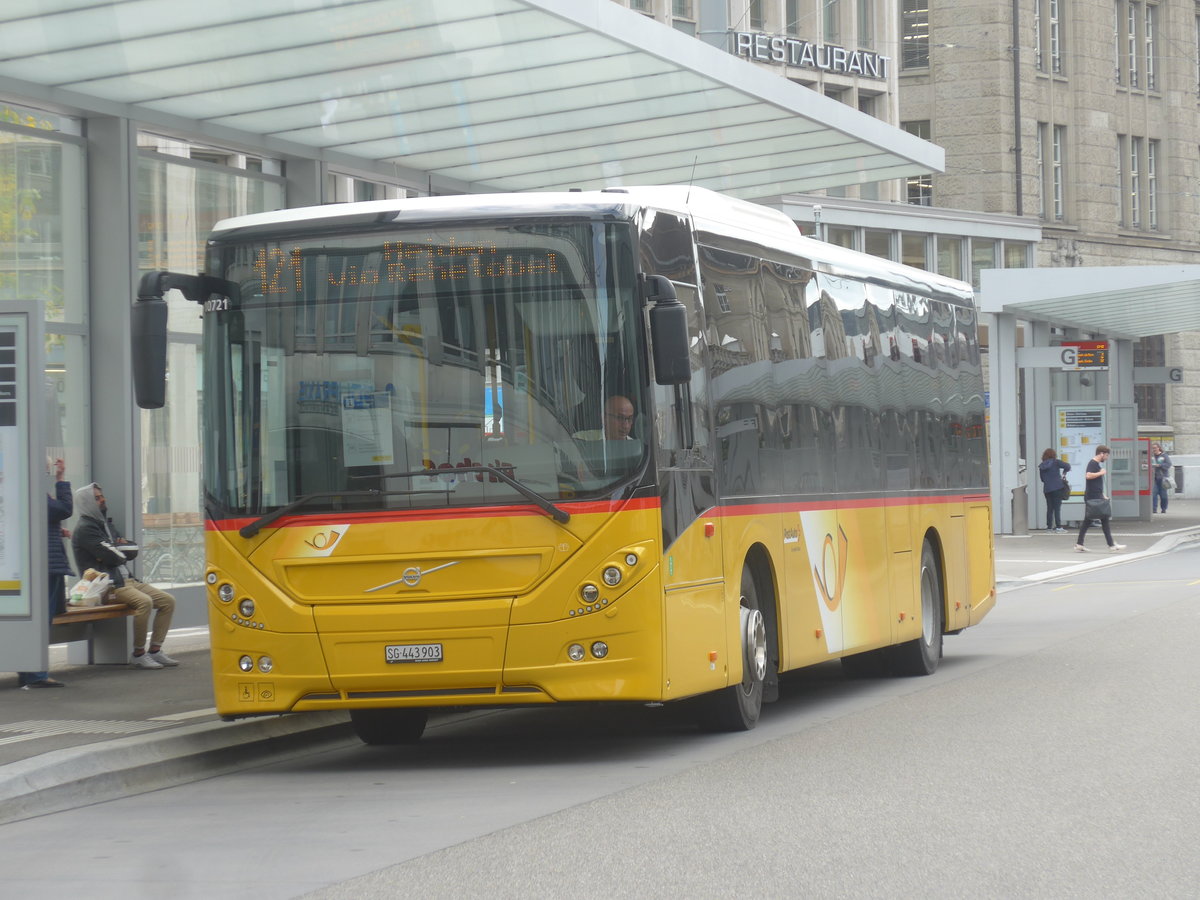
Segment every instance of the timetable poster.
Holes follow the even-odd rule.
[[[26,485],[21,466],[23,439],[20,426],[22,421],[20,387],[18,383],[18,333],[14,327],[0,324],[0,615],[26,615],[30,612],[29,599],[23,589],[27,580],[24,568],[26,564],[24,538],[20,523],[26,521],[25,498]]]
[[[1106,441],[1106,407],[1102,405],[1091,406],[1058,406],[1055,411],[1057,432],[1057,454],[1060,459],[1081,470],[1094,455],[1097,447]],[[1077,479],[1073,485],[1073,493],[1082,493],[1082,482]]]

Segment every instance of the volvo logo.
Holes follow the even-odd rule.
[[[401,584],[411,587],[417,586],[425,575],[459,564],[460,561],[454,561],[422,570],[421,566],[411,566],[405,569],[400,578],[365,590],[368,593],[378,591]]]

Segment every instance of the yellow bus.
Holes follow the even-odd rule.
[[[839,658],[851,673],[929,674],[939,666],[944,636],[979,622],[995,603],[983,388],[975,306],[968,285],[803,237],[780,212],[694,187],[632,188],[589,192],[457,196],[346,204],[247,216],[221,222],[210,237],[206,275],[148,274],[135,307],[139,403],[160,405],[166,290],[175,286],[203,306],[203,410],[208,602],[216,708],[226,717],[345,709],[366,743],[417,740],[432,708],[597,702],[690,703],[705,728],[752,729],[786,671]]]

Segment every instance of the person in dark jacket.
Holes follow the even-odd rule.
[[[65,464],[61,458],[53,462],[55,479],[55,498],[47,496],[48,512],[48,528],[47,541],[49,620],[65,611],[65,593],[64,576],[73,575],[64,546],[63,537],[70,535],[62,526],[62,522],[71,517],[74,510],[70,483],[64,480]],[[63,683],[50,677],[48,671],[36,672],[18,672],[18,684],[22,689],[62,687]]]
[[[1039,475],[1041,479],[1047,508],[1046,517],[1046,529],[1059,533],[1065,533],[1061,523],[1061,506],[1064,499],[1063,492],[1065,485],[1063,476],[1071,469],[1071,465],[1057,458],[1056,452],[1050,447],[1043,452],[1039,468]]]
[[[1167,511],[1170,489],[1168,489],[1164,480],[1170,476],[1173,465],[1170,457],[1158,442],[1151,444],[1151,451],[1154,479],[1152,513],[1157,513],[1161,510],[1164,515]]]
[[[130,663],[133,668],[152,669],[178,665],[177,661],[163,653],[162,646],[169,629],[175,607],[175,599],[164,591],[136,579],[125,570],[126,563],[136,555],[135,547],[120,534],[107,514],[106,500],[99,485],[92,483],[76,491],[74,495],[76,508],[80,515],[73,536],[73,546],[76,562],[80,569],[94,568],[109,575],[113,587],[112,600],[134,608],[134,646]],[[152,608],[154,615],[149,647],[147,643]]]

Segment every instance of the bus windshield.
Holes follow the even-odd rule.
[[[488,504],[529,504],[529,490],[551,502],[608,494],[637,475],[647,457],[645,417],[646,380],[629,225],[610,222],[536,220],[503,223],[316,231],[218,237],[210,247],[209,272],[231,282],[230,297],[205,304],[203,418],[208,434],[205,472],[210,510],[214,516],[261,515],[295,504],[301,513],[351,509],[401,510]]]

